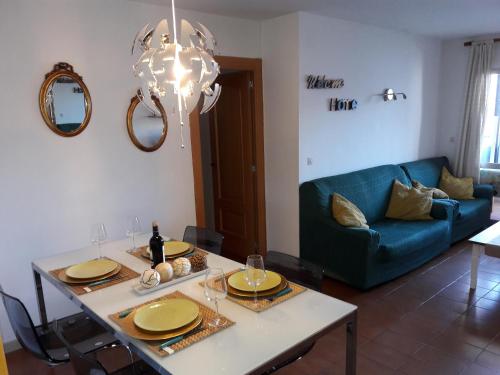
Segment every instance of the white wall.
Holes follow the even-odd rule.
[[[298,126],[299,110],[298,106],[299,86],[299,22],[298,13],[263,21],[261,29],[262,43],[263,73],[264,110],[266,177],[266,193],[267,235],[268,249],[292,253],[298,252],[299,245],[298,230],[299,226],[298,219]]]
[[[440,42],[380,28],[304,13],[300,13],[300,75],[299,178],[300,182],[320,177],[333,175],[388,163],[397,163],[436,155],[436,149],[440,56]],[[328,77],[345,79],[345,86],[339,89],[306,89],[305,76],[309,74],[324,74]],[[328,101],[329,97],[354,98],[358,101],[358,109],[351,111],[328,112]],[[380,95],[386,87],[407,93],[408,99],[385,103]],[[312,158],[312,165],[307,165],[306,158]]]
[[[124,237],[126,215],[139,215],[146,230],[153,219],[159,219],[162,232],[179,237],[186,225],[195,223],[192,165],[189,141],[185,150],[181,152],[178,125],[171,123],[165,144],[155,153],[145,153],[135,148],[128,137],[125,124],[126,111],[137,86],[131,71],[130,46],[136,31],[148,22],[154,23],[171,14],[169,8],[118,0],[17,0],[0,2],[0,42],[3,52],[0,61],[0,82],[10,90],[0,90],[0,179],[1,183],[0,206],[0,223],[1,243],[0,282],[5,290],[21,298],[26,304],[32,316],[38,320],[30,262],[34,258],[42,257],[89,245],[90,224],[101,221],[106,223],[110,240]],[[69,62],[83,78],[92,95],[93,111],[89,127],[76,138],[63,138],[50,131],[43,121],[38,109],[38,91],[45,75],[59,61]],[[221,54],[254,57],[260,56],[260,26],[258,22],[184,11],[178,11],[179,16],[202,22],[213,31],[218,40]],[[49,317],[60,316],[74,310],[73,305],[50,287],[46,287]],[[7,341],[13,338],[2,307],[0,311],[1,328]]]
[[[465,39],[457,39],[455,40],[447,41],[443,43],[441,68],[442,73],[441,77],[439,125],[438,148],[443,154],[447,156],[454,165],[462,124],[465,99],[465,84],[467,71],[469,52],[470,48],[464,46]],[[500,71],[500,46],[496,42],[492,68],[497,71]],[[485,36],[476,38],[478,40],[490,38],[494,38],[496,36]]]
[[[437,128],[441,47],[439,41],[346,21],[301,12],[264,22],[261,30],[264,73],[267,205],[268,215],[268,248],[299,255],[299,230],[298,189],[299,183],[310,179],[342,173],[387,163],[397,163],[437,155]],[[345,78],[345,85],[342,89],[309,90],[305,89],[305,77],[309,74],[325,74],[328,78]],[[328,112],[328,101],[330,97],[356,98],[360,108],[350,112]],[[408,100],[385,103],[379,94],[386,88],[393,88],[408,94]],[[312,158],[312,165],[306,166],[307,157]]]

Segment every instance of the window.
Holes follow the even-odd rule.
[[[487,106],[485,123],[481,143],[481,152],[480,157],[481,167],[486,168],[493,168],[500,169],[500,84],[499,73],[493,73],[491,76],[489,91],[487,97]]]

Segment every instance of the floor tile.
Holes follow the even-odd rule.
[[[500,355],[485,350],[480,354],[476,360],[476,363],[479,365],[496,371],[496,370],[500,369]]]
[[[463,371],[460,375],[496,375],[500,374],[500,372],[480,366],[474,363],[473,363]]]
[[[385,331],[374,339],[373,342],[379,344],[387,346],[392,348],[404,354],[410,355],[414,353],[424,345],[422,342],[415,340],[408,336],[389,331]]]
[[[364,345],[360,348],[359,352],[369,359],[379,363],[394,370],[396,370],[400,368],[407,362],[411,359],[411,357],[396,350],[388,346],[383,345],[379,343],[373,341]]]

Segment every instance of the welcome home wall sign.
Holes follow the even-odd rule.
[[[321,89],[340,88],[344,86],[344,79],[334,79],[326,78],[325,74],[323,76],[319,75],[306,75],[306,89]]]
[[[330,98],[329,101],[329,111],[348,111],[357,109],[358,103],[356,99]]]

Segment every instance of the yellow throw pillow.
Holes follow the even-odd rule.
[[[445,192],[437,188],[433,188],[427,187],[422,184],[418,181],[416,180],[412,180],[412,186],[416,189],[424,192],[429,191],[433,192],[432,193],[433,198],[438,199],[447,199],[450,197]]]
[[[364,214],[360,211],[358,207],[340,194],[334,193],[332,201],[332,213],[335,220],[340,224],[347,227],[354,227],[369,228]]]
[[[431,220],[430,212],[432,207],[432,191],[421,191],[412,187],[406,186],[396,179],[393,184],[392,192],[388,208],[385,216],[392,219],[409,220]]]
[[[443,167],[442,170],[439,188],[448,194],[450,198],[467,200],[474,199],[473,194],[474,190],[473,185],[473,178],[471,177],[458,178],[453,176],[447,169],[446,167]]]

